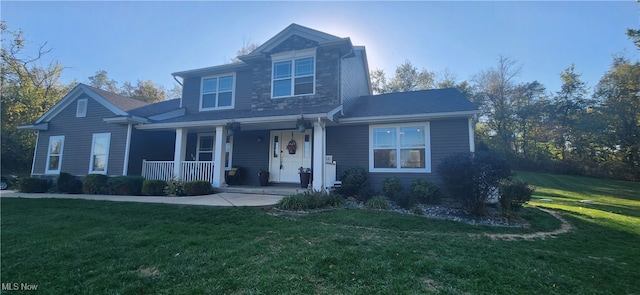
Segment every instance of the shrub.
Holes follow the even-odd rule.
[[[446,188],[451,195],[461,201],[468,213],[475,215],[484,215],[485,202],[491,191],[497,187],[502,180],[507,179],[511,176],[510,167],[507,161],[494,155],[489,152],[478,152],[474,153],[455,154],[446,158],[438,165],[437,170]]]
[[[395,195],[400,194],[403,192],[404,188],[400,179],[401,178],[395,177],[390,177],[383,180],[382,185],[382,190],[385,195],[389,198],[394,199]]]
[[[167,181],[161,180],[144,180],[142,187],[142,193],[143,195],[152,196],[160,196],[165,195],[164,190],[167,185]]]
[[[416,200],[418,203],[431,204],[436,204],[440,202],[441,196],[441,192],[439,186],[433,182],[426,179],[414,179],[411,184],[409,192],[412,198]]]
[[[189,196],[206,195],[211,194],[212,190],[212,185],[210,182],[206,181],[191,181],[189,182],[185,182],[184,185],[184,193]]]
[[[184,182],[173,178],[167,182],[167,186],[164,189],[164,193],[169,196],[183,196],[185,195],[184,188]]]
[[[367,201],[364,206],[369,209],[377,209],[388,210],[389,208],[389,204],[387,198],[379,195],[380,196],[375,196]]]
[[[287,210],[296,211],[307,210],[309,206],[308,202],[308,198],[303,194],[294,194],[285,197],[278,202],[276,206],[283,210]]]
[[[523,204],[529,201],[534,190],[527,183],[518,181],[511,182],[510,180],[505,182],[501,183],[499,187],[500,203],[503,210],[510,211],[512,210],[517,211],[521,208]]]
[[[339,193],[343,196],[352,196],[356,197],[360,199],[365,199],[369,196],[366,195],[369,189],[369,180],[368,173],[362,168],[350,168],[341,172],[339,178],[342,183]]]
[[[100,174],[89,174],[84,177],[83,181],[82,186],[83,193],[88,194],[99,194],[106,193],[106,185],[108,180],[108,176]]]
[[[65,193],[76,194],[82,193],[82,187],[83,185],[81,181],[74,176],[68,173],[61,172],[57,178],[56,187],[56,191],[61,193]]]
[[[332,207],[337,207],[342,205],[343,201],[342,197],[338,194],[334,193],[328,194],[322,191],[309,191],[301,194],[296,194],[288,196],[282,199],[277,205],[278,208],[285,210],[299,211],[304,210],[321,208]]]
[[[334,192],[331,193],[325,196],[325,202],[326,206],[335,207],[339,207],[343,205],[344,200],[341,195]]]
[[[421,207],[413,207],[411,210],[412,213],[416,215],[424,215],[425,212],[424,211]]]
[[[44,193],[48,191],[51,186],[51,184],[49,180],[30,177],[26,177],[18,179],[18,191],[25,193]]]
[[[117,176],[108,178],[107,185],[107,193],[113,195],[142,195],[142,187],[144,180],[144,178],[140,176]]]
[[[413,196],[408,193],[403,191],[393,195],[390,199],[397,205],[401,207],[401,208],[408,209],[414,206],[418,203],[416,199],[412,197]]]

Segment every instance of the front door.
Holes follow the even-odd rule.
[[[311,161],[312,157],[311,146],[311,131],[309,130],[302,133],[297,130],[289,130],[285,131],[271,131],[271,138],[270,161],[270,181],[282,183],[299,183],[300,179],[298,173],[300,167],[311,168]]]

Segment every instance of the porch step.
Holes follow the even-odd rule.
[[[275,195],[286,196],[298,193],[302,193],[307,190],[299,187],[279,186],[241,186],[232,186],[217,188],[218,191],[224,192],[237,193],[252,194]]]

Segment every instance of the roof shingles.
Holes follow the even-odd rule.
[[[362,96],[355,99],[344,112],[346,118],[372,117],[381,116],[396,116],[441,113],[468,112],[478,111],[478,107],[469,101],[461,92],[454,88],[448,88],[444,89],[435,89],[407,92],[392,93],[386,94],[366,96]]]

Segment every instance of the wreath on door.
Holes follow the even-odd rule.
[[[288,142],[287,147],[286,147],[290,155],[291,154],[295,154],[297,149],[297,144],[295,140],[292,139]]]

